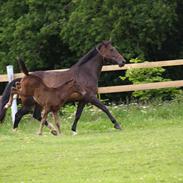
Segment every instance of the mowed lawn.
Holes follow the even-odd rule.
[[[105,183],[157,183],[161,182],[172,183],[183,183],[183,104],[176,102],[159,105],[139,106],[134,104],[129,106],[111,106],[109,107],[113,114],[123,126],[124,131],[118,131],[113,129],[112,125],[104,114],[97,109],[92,107],[87,107],[78,125],[78,135],[73,137],[70,133],[70,127],[73,120],[75,107],[72,106],[64,108],[62,119],[62,127],[63,135],[55,137],[51,135],[45,127],[43,136],[37,136],[36,134],[39,124],[29,116],[25,116],[16,133],[11,131],[11,125],[10,114],[8,113],[4,124],[0,125],[0,183],[29,183],[33,182],[38,183],[96,183],[100,182]]]

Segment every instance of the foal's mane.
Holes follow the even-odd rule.
[[[95,47],[93,48],[86,54],[81,58],[80,59],[76,64],[78,66],[80,66],[86,63],[98,53],[97,49],[100,49],[101,43],[99,44]]]

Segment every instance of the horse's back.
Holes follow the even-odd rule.
[[[72,70],[68,70],[66,71],[53,71],[55,72],[51,71],[36,71],[32,73],[32,74],[37,76],[42,79],[43,82],[49,87],[57,88],[58,87],[68,80],[73,77],[73,73]]]

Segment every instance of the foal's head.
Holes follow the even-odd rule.
[[[111,41],[104,41],[97,47],[96,48],[99,53],[103,58],[111,60],[115,62],[120,66],[118,67],[121,67],[125,65],[126,61],[123,56],[119,53],[115,47],[113,47]]]
[[[76,93],[74,92],[78,93],[83,96],[86,94],[86,90],[85,89],[80,82],[79,82],[74,79],[71,80],[67,82],[63,85],[61,86],[63,90],[63,87],[65,87],[65,89],[64,90],[66,90],[67,88],[68,92],[69,93]],[[67,92],[67,91],[63,91],[66,92]]]

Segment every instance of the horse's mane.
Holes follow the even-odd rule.
[[[81,58],[79,60],[76,64],[78,66],[80,66],[86,63],[87,62],[98,53],[98,52],[96,48],[100,49],[101,43],[97,45],[97,46],[93,48],[86,54]]]

